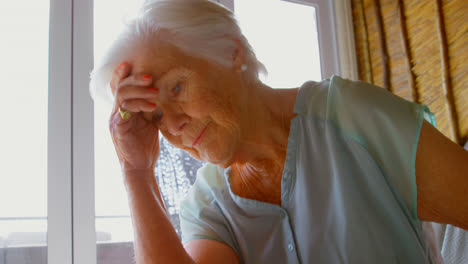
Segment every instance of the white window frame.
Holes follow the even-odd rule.
[[[354,80],[359,80],[355,43],[355,39],[353,23],[351,1],[347,0],[332,0],[334,12],[332,11],[335,31],[335,42],[338,45],[335,47],[338,60],[339,73],[342,77]]]
[[[72,139],[73,145],[73,169],[72,171],[73,187],[73,263],[77,263],[96,264],[95,202],[94,155],[94,105],[89,92],[89,79],[90,73],[93,68],[94,57],[93,56],[93,0],[72,0],[73,4],[73,75],[72,84],[73,98],[72,102],[73,106],[72,124],[73,128],[73,135]],[[114,175],[118,177],[121,175]]]
[[[50,0],[49,65],[48,162],[48,264],[67,264],[78,263],[96,264],[96,254],[94,178],[94,122],[93,103],[88,92],[89,74],[93,67],[93,0]],[[319,32],[319,47],[321,54],[322,77],[327,78],[333,74],[339,74],[349,78],[357,76],[350,6],[345,0],[282,0],[316,7]],[[232,10],[235,8],[234,0],[215,0]],[[336,29],[335,17],[340,17],[339,23],[349,23]]]
[[[49,89],[48,112],[48,221],[47,258],[49,264],[72,264],[72,196],[71,159],[72,155],[71,136],[71,83],[71,35],[72,0],[50,0],[49,54]]]
[[[94,155],[93,104],[89,94],[89,74],[93,66],[93,0],[50,0],[49,59],[48,161],[48,231],[47,258],[49,264],[96,263],[96,247],[94,215]]]

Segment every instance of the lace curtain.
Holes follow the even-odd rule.
[[[184,151],[174,147],[163,137],[161,135],[160,148],[160,155],[155,169],[155,173],[162,197],[171,221],[179,237],[181,236],[179,216],[179,204],[181,200],[183,200],[189,189],[195,181],[197,171],[204,163],[201,162],[193,158]]]

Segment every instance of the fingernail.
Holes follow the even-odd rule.
[[[155,92],[159,92],[159,89],[157,88],[147,88],[147,90]]]
[[[123,68],[123,67],[125,64],[125,62],[123,62],[119,65],[119,69]]]
[[[141,76],[143,79],[150,79],[151,77],[151,75],[147,74],[145,74]]]

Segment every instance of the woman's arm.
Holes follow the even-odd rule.
[[[236,253],[227,245],[218,241],[206,240],[195,240],[188,243],[184,248],[177,235],[173,227],[165,210],[159,190],[152,171],[137,171],[133,172],[127,172],[124,179],[128,194],[129,201],[134,229],[135,242],[134,244],[136,260],[137,263],[151,264],[156,263],[182,263],[215,264],[219,263],[230,264],[235,264],[239,263]]]
[[[417,210],[419,219],[426,221],[430,221],[449,224],[468,230],[468,152],[447,138],[436,129],[424,120],[417,149],[416,162],[417,200]]]
[[[164,207],[158,187],[152,169],[145,171],[138,171],[126,172],[124,176],[124,180],[127,191],[134,229],[135,243],[134,243],[136,262],[144,264],[161,263],[195,263],[185,250],[176,233],[171,223]]]
[[[205,239],[191,241],[185,244],[185,248],[195,262],[199,264],[217,264],[221,263],[226,264],[238,264],[240,263],[239,259],[237,255],[231,247],[226,244],[217,241]]]

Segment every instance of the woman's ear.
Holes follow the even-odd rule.
[[[242,72],[247,70],[246,57],[245,51],[242,45],[241,44],[240,40],[236,39],[234,39],[235,44],[236,42],[236,47],[233,52],[232,59],[233,64],[233,69],[237,72]]]

